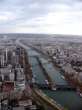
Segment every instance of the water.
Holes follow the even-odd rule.
[[[55,82],[58,84],[67,85],[67,82],[63,79],[62,78],[60,73],[57,69],[53,67],[52,63],[47,60],[46,60],[43,58],[42,57],[40,54],[35,51],[31,49],[31,50],[28,51],[29,59],[31,66],[32,64],[32,69],[33,75],[37,76],[36,77],[36,81],[41,84],[44,84],[45,82],[45,78],[42,70],[39,64],[38,63],[37,58],[34,56],[38,56],[43,64],[43,65],[50,76],[53,80]],[[82,99],[76,92],[72,91],[53,91],[44,89],[43,92],[50,97],[66,108],[66,110],[82,110]]]
[[[35,66],[39,65],[38,64],[37,60],[36,59],[36,58],[31,56],[31,58],[29,55],[29,61],[32,67]]]
[[[43,90],[45,94],[46,92],[46,95],[50,96],[50,97],[66,108],[66,110],[82,110],[82,98],[80,97],[79,96],[76,92],[72,91],[54,91],[48,90]]]
[[[58,85],[68,85],[67,81],[64,80],[61,75],[59,71],[57,70],[55,69],[57,68],[54,68],[52,63],[47,61],[44,60],[46,59],[40,58],[40,60],[42,63],[48,74],[51,78],[54,83]],[[45,62],[46,62],[46,63],[45,64]]]
[[[45,81],[45,77],[43,71],[38,62],[37,58],[34,56],[40,55],[34,51],[30,50],[29,52],[28,50],[29,61],[32,67],[32,72],[35,79],[35,82],[38,84],[46,84]]]
[[[40,54],[35,51],[31,49],[29,49],[28,52],[28,56],[39,56]]]

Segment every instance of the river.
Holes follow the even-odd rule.
[[[43,64],[46,70],[52,79],[52,80],[58,84],[66,85],[68,84],[66,80],[65,82],[65,79],[62,79],[60,71],[59,71],[55,68],[54,68],[52,63],[47,60],[45,60],[41,54],[36,52],[37,51],[35,51],[31,49],[27,50],[27,52],[29,57],[29,61],[32,67],[33,76],[34,76],[37,83],[41,84],[45,84],[45,79],[46,79],[42,69],[41,68],[37,60],[36,56],[38,56],[41,61]],[[43,90],[44,89],[42,89],[45,94],[52,98],[53,99],[66,108],[66,110],[82,110],[82,98],[75,92],[77,91],[65,91],[64,90],[60,91],[62,90],[58,91],[60,90],[54,91],[46,89]]]

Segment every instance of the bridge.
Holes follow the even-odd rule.
[[[35,85],[40,89],[51,89],[51,90],[55,88],[56,90],[69,91],[76,91],[76,88],[69,85],[56,85],[52,87],[54,88],[50,88],[47,84],[43,84],[35,83],[33,84]]]
[[[76,91],[76,88],[71,86],[72,85],[56,85],[57,90],[61,90],[65,91],[63,90],[72,91]]]

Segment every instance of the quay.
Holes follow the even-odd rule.
[[[64,110],[64,108],[54,100],[49,97],[42,92],[41,90],[37,89],[33,89],[33,95],[36,99],[37,100],[41,101],[41,99],[44,107],[44,109],[46,105],[46,103],[48,107],[50,107],[50,108],[50,110]],[[45,109],[48,110],[49,108],[48,108]],[[37,97],[36,98],[36,96],[37,96]]]

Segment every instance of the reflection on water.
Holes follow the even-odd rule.
[[[47,90],[43,90],[44,92],[45,93],[52,98],[62,105],[66,108],[69,108],[66,110],[82,110],[82,98],[80,97],[79,96],[76,92],[72,91],[53,91]]]

